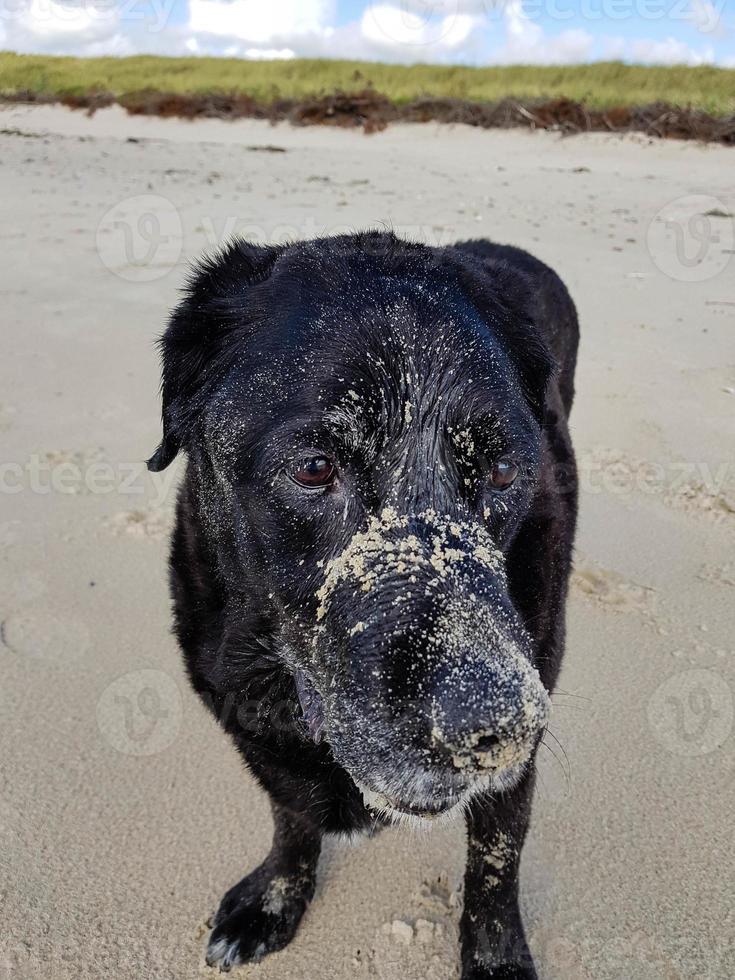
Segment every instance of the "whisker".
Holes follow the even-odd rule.
[[[571,785],[569,777],[561,760],[559,757],[547,743],[542,739],[541,743],[550,753],[560,767],[564,776],[568,791],[571,792]]]
[[[571,764],[566,750],[556,735],[552,732],[548,726],[547,726],[545,734],[547,734],[551,736],[559,747],[563,755],[567,765],[567,773],[568,771],[570,782],[571,780]]]
[[[540,783],[543,787],[543,791],[548,799],[548,794],[547,789],[543,775],[538,766],[534,760],[534,769]],[[541,795],[539,783],[538,780],[535,784],[535,791],[539,793],[539,797]]]

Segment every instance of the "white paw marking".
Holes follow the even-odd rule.
[[[221,971],[226,972],[242,962],[239,953],[240,942],[237,940],[229,941],[225,939],[221,939],[210,943],[207,950],[206,961],[209,966],[219,965]]]

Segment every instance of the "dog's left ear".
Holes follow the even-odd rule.
[[[268,278],[283,247],[261,247],[242,241],[236,241],[195,268],[186,287],[184,298],[171,315],[167,328],[159,342],[162,361],[162,415],[163,433],[161,443],[147,462],[148,469],[155,472],[165,469],[188,443],[197,421],[201,416],[215,381],[222,376],[228,362],[227,354],[234,334],[248,332],[255,317],[247,305],[250,291]]]

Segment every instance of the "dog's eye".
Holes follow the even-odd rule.
[[[291,472],[292,479],[301,486],[308,488],[319,488],[328,486],[334,481],[336,474],[336,468],[329,458],[321,456],[316,456],[301,461]]]
[[[518,474],[518,467],[516,463],[510,459],[506,458],[502,458],[494,462],[490,470],[489,481],[493,489],[498,490],[505,490],[514,482]]]

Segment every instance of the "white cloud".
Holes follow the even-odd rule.
[[[633,61],[645,64],[661,64],[665,65],[682,64],[693,66],[713,63],[715,59],[713,48],[707,48],[696,50],[672,37],[660,41],[646,40],[633,40],[629,46],[629,56]]]
[[[522,0],[507,0],[503,7],[504,41],[492,51],[491,62],[503,64],[517,63],[536,64],[551,64],[580,62],[590,60],[595,38],[583,29],[569,29],[554,35],[546,35],[541,26],[527,15]]]
[[[511,42],[515,43],[522,47],[534,47],[542,40],[543,34],[542,28],[528,16],[524,7],[523,0],[509,0],[503,7],[503,13],[507,34]]]
[[[287,48],[247,48],[244,53],[244,57],[253,60],[289,60],[296,57],[296,53],[293,49]]]
[[[120,19],[118,10],[108,4],[98,6],[93,3],[65,3],[54,0],[27,0],[16,5],[12,11],[5,11],[6,43],[10,43],[15,50],[54,50],[65,51],[71,47],[92,48],[112,43],[118,46],[124,40],[120,32]]]
[[[335,15],[334,3],[330,0],[270,0],[266,3],[261,0],[231,0],[227,3],[220,0],[189,0],[189,13],[188,30],[195,34],[200,33],[247,41],[254,45],[272,45],[276,38],[296,38],[311,35],[325,35],[333,30],[330,25]]]
[[[621,36],[606,36],[601,39],[600,48],[603,60],[623,60],[626,56],[626,40]]]
[[[360,23],[360,33],[368,46],[404,49],[406,58],[416,57],[416,52],[411,52],[410,48],[425,48],[429,57],[439,55],[447,50],[456,50],[466,43],[478,25],[478,19],[470,15],[451,12],[444,14],[440,5],[428,7],[422,12],[387,4],[376,4],[365,8]]]

